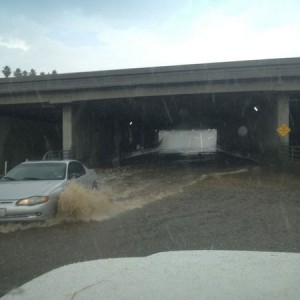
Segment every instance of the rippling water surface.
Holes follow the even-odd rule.
[[[140,208],[154,201],[159,201],[185,191],[189,187],[195,185],[210,185],[212,189],[222,185],[253,185],[253,187],[265,184],[271,184],[278,187],[284,182],[292,184],[292,178],[287,178],[269,171],[268,176],[262,176],[260,169],[249,171],[247,168],[239,167],[223,170],[219,170],[211,166],[209,167],[177,165],[153,166],[130,166],[110,169],[98,170],[98,174],[100,183],[98,190],[88,190],[77,184],[72,181],[61,195],[58,204],[58,211],[56,217],[43,222],[0,224],[0,233],[6,233],[18,230],[23,230],[36,227],[44,227],[56,225],[66,222],[91,221],[101,221],[108,218],[114,217],[119,214],[128,210]]]

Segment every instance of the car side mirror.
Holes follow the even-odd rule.
[[[75,179],[80,177],[81,175],[77,173],[70,173],[68,176],[69,181],[71,179]]]

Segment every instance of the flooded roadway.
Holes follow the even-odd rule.
[[[299,177],[267,168],[250,167],[246,164],[238,163],[227,168],[220,168],[213,164],[195,164],[176,163],[172,164],[155,164],[127,166],[110,169],[98,170],[101,185],[98,191],[87,191],[72,185],[62,196],[57,218],[43,223],[21,224],[0,224],[0,295],[35,277],[60,266],[81,261],[104,258],[131,256],[143,256],[162,251],[212,249],[225,250],[250,250],[300,252],[300,192]]]
[[[0,233],[6,233],[40,227],[49,227],[67,222],[90,221],[102,221],[115,216],[126,211],[142,207],[151,202],[161,200],[184,192],[186,188],[190,187],[210,178],[250,172],[246,166],[238,166],[224,170],[222,170],[211,164],[207,165],[203,164],[199,167],[188,163],[174,163],[172,164],[162,164],[140,165],[120,167],[109,169],[98,170],[99,182],[99,188],[96,190],[87,190],[73,182],[68,187],[61,195],[58,204],[58,211],[55,218],[42,222],[0,224]]]

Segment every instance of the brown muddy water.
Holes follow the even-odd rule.
[[[57,214],[54,218],[41,222],[0,224],[0,233],[7,233],[19,230],[24,230],[37,227],[47,227],[61,224],[67,222],[79,222],[100,221],[117,216],[119,214],[134,209],[140,208],[154,201],[160,201],[182,192],[189,187],[199,184],[208,184],[213,187],[221,184],[237,184],[234,180],[239,180],[239,184],[251,181],[254,184],[262,184],[261,180],[257,181],[251,180],[252,176],[247,168],[234,168],[221,171],[213,168],[187,168],[183,166],[174,165],[176,166],[131,166],[101,170],[97,171],[99,177],[100,187],[96,190],[88,190],[73,182],[69,184],[59,198]],[[224,182],[219,178],[230,178],[231,181]],[[268,183],[276,185],[272,180]]]

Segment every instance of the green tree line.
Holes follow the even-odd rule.
[[[41,73],[37,74],[36,70],[32,69],[29,71],[23,70],[23,72],[20,68],[16,68],[13,72],[9,66],[5,66],[4,68],[3,66],[2,72],[6,79],[12,75],[14,77],[20,77],[35,76],[39,76],[56,75],[58,71],[54,70],[50,73],[40,72]]]

